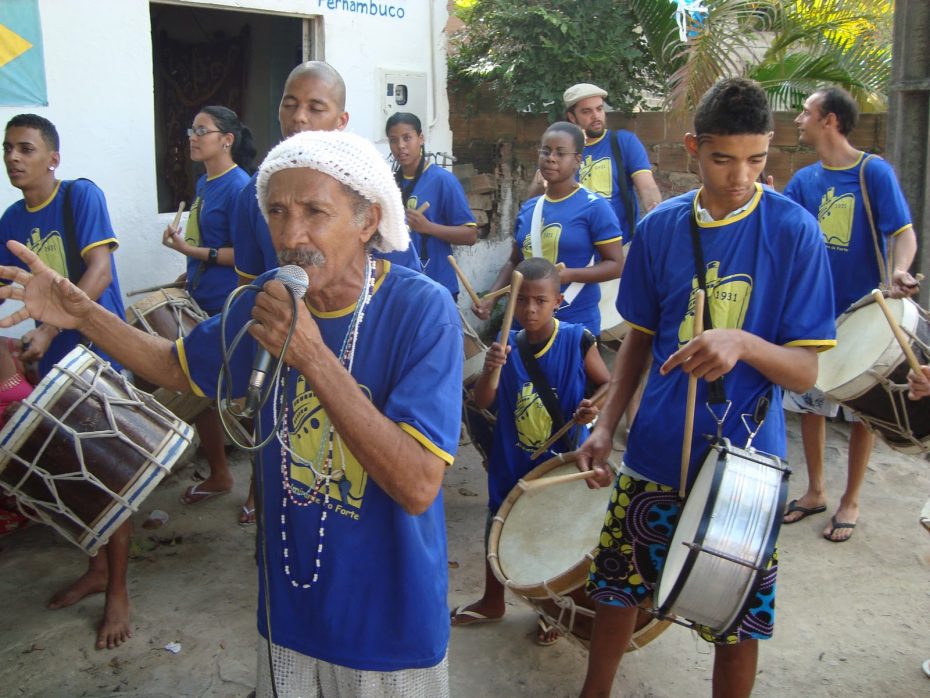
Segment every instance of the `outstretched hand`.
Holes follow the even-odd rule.
[[[82,290],[49,267],[33,252],[19,242],[11,241],[6,244],[9,250],[29,267],[30,272],[14,266],[0,266],[0,278],[8,283],[0,288],[0,300],[10,299],[23,301],[24,307],[0,320],[0,327],[10,327],[29,318],[63,329],[77,328],[93,309],[95,304]]]

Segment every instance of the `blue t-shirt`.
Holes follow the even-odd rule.
[[[445,656],[448,639],[446,532],[441,492],[426,512],[414,517],[388,496],[343,445],[337,433],[334,449],[335,467],[345,469],[343,484],[331,486],[319,580],[308,589],[294,588],[291,581],[310,582],[314,573],[323,498],[315,496],[282,506],[286,493],[282,480],[283,469],[291,488],[305,493],[315,486],[311,469],[288,460],[283,468],[281,446],[275,439],[261,452],[259,488],[268,526],[267,551],[272,641],[296,651],[329,662],[361,670],[386,671],[434,666]],[[447,292],[423,275],[386,263],[360,328],[352,373],[360,388],[378,410],[447,464],[452,462],[460,434],[463,335],[457,311]],[[317,461],[328,430],[325,412],[304,378],[291,371],[287,395],[290,447],[307,460]],[[192,333],[177,343],[179,359],[197,393],[213,396],[221,361],[219,316],[198,325]],[[329,349],[340,353],[355,305],[340,311],[321,313],[310,310]],[[234,394],[243,396],[257,344],[248,335],[231,360]],[[255,295],[247,292],[233,304],[226,324],[228,342],[250,317]],[[263,560],[260,553],[258,627],[266,637]],[[259,416],[263,437],[273,423],[272,399]],[[282,539],[282,515],[284,519],[292,578],[285,574]],[[258,278],[259,285],[272,278],[270,274]]]
[[[797,202],[817,218],[826,244],[834,286],[835,316],[839,316],[852,304],[879,286],[881,280],[873,235],[866,212],[860,184],[860,171],[864,157],[863,153],[855,165],[847,168],[829,168],[818,162],[798,171],[785,187],[784,194]],[[866,186],[878,234],[878,241],[883,259],[887,259],[887,238],[897,235],[911,226],[910,212],[891,166],[881,158],[872,158],[865,167]]]
[[[492,450],[488,460],[489,510],[496,512],[517,481],[537,465],[551,457],[545,453],[535,460],[530,455],[553,434],[552,420],[530,378],[516,345],[517,331],[510,331],[509,342],[512,349],[501,371],[498,390],[496,395],[497,417],[494,430]],[[542,373],[556,394],[564,418],[570,421],[584,395],[586,377],[581,340],[585,327],[556,321],[555,330],[547,343],[534,355]],[[588,429],[583,425],[576,425],[565,437],[565,441],[576,438],[579,445],[588,437]],[[551,448],[561,451],[561,441]]]
[[[104,244],[111,250],[110,262],[111,281],[96,302],[122,319],[125,315],[115,264],[112,253],[119,246],[108,213],[104,194],[97,185],[86,179],[58,182],[49,200],[32,209],[27,207],[24,200],[20,200],[8,207],[0,220],[0,238],[2,245],[0,252],[0,264],[28,268],[6,248],[6,241],[15,240],[25,245],[47,265],[76,284],[83,274],[82,263],[71,255],[72,249],[82,257],[90,250]],[[40,375],[44,375],[81,341],[81,335],[72,329],[57,334],[39,364]],[[70,188],[70,204],[73,214],[76,245],[70,246],[63,238],[65,229],[64,202],[65,188]],[[119,364],[95,349],[119,371]]]
[[[726,220],[698,224],[705,263],[709,307],[714,328],[740,328],[776,345],[827,348],[835,345],[832,290],[826,253],[815,219],[787,197],[759,186],[747,210]],[[638,414],[632,426],[625,462],[638,473],[657,483],[678,487],[688,375],[678,367],[665,377],[658,373],[663,362],[692,338],[694,298],[698,286],[690,230],[696,195],[695,190],[664,202],[642,219],[633,241],[618,295],[617,309],[632,326],[653,336],[653,362]],[[744,446],[748,435],[739,415],[754,412],[758,399],[771,392],[771,402],[765,422],[752,443],[758,450],[785,457],[786,442],[780,390],[771,390],[773,383],[747,363],[741,361],[723,378],[727,397],[733,403],[722,431],[736,446]],[[703,434],[716,434],[716,425],[705,406],[707,399],[707,382],[698,382],[689,478],[693,481],[705,452]]]
[[[468,205],[463,189],[453,174],[438,166],[427,163],[407,202],[407,209],[417,209],[429,202],[429,207],[422,213],[429,221],[446,226],[475,226],[475,219]],[[459,294],[459,284],[454,270],[447,258],[452,254],[452,245],[431,235],[422,235],[410,230],[411,244],[420,258],[424,273],[445,287],[454,295]],[[413,178],[405,178],[405,186],[409,186]]]
[[[640,172],[652,172],[651,165],[644,147],[632,132],[626,130],[606,131],[597,139],[585,145],[579,175],[579,182],[588,189],[610,200],[611,205],[619,221],[624,237],[628,240],[632,239],[633,231],[628,230],[628,217],[621,193],[619,182],[620,172],[614,161],[613,149],[608,136],[615,136],[620,147],[631,203],[634,209],[633,220],[637,221],[639,213],[638,203],[633,183],[632,176]]]
[[[184,234],[187,243],[196,247],[221,248],[233,246],[232,227],[233,214],[237,196],[249,180],[248,174],[242,169],[235,165],[223,174],[210,178],[203,175],[197,180],[195,200],[191,207]],[[188,257],[187,262],[187,291],[207,314],[212,315],[220,311],[227,296],[237,286],[238,280],[234,267],[218,265],[208,266],[202,261]]]
[[[593,255],[596,264],[600,259],[597,246],[613,242],[622,242],[622,237],[616,216],[607,201],[581,186],[565,198],[554,200],[546,197],[542,210],[541,229],[542,256],[553,264],[561,262],[568,268],[582,268],[587,266]],[[598,306],[600,295],[599,284],[586,284],[570,304],[557,309],[556,317],[563,321],[583,325],[596,336],[600,334],[600,315]],[[515,225],[515,241],[527,259],[533,256],[530,232],[534,208],[539,197],[534,197],[525,202],[518,215]],[[569,284],[563,284],[560,290],[564,293]]]
[[[235,204],[233,222],[233,240],[235,268],[238,275],[251,281],[267,271],[278,268],[279,264],[267,223],[262,214],[258,204],[256,192],[257,172],[237,196]],[[393,264],[403,266],[416,271],[423,271],[419,258],[412,246],[408,245],[406,250],[386,253],[372,250],[373,257],[390,260]]]

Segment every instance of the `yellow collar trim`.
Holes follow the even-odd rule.
[[[582,188],[581,186],[576,184],[572,192],[565,196],[557,199],[549,197],[547,193],[545,196],[545,200],[551,203],[558,203],[566,200],[581,190]]]
[[[313,316],[323,319],[331,319],[345,316],[354,312],[357,304],[357,301],[344,308],[332,311],[322,311],[315,308],[310,304],[309,300],[305,299],[305,304]],[[391,263],[390,261],[382,259],[383,269],[383,273],[375,282],[373,294],[377,292],[390,271]]]
[[[54,199],[58,192],[61,185],[60,179],[56,184],[50,196],[43,202],[36,207],[32,208],[26,205],[26,210],[31,213],[37,212],[45,207],[51,203]]]
[[[550,337],[546,343],[543,347],[538,353],[534,354],[535,358],[539,359],[550,349],[554,342],[559,331],[560,326],[560,322],[557,318],[553,318],[554,322],[555,322],[554,329]]]
[[[742,220],[753,212],[761,199],[763,188],[761,184],[757,182],[755,185],[756,192],[746,205],[745,203],[740,213],[731,217],[725,217],[720,220],[706,222],[702,221],[698,213],[700,195],[703,190],[702,186],[694,198],[693,205],[693,213],[697,222],[699,227],[705,228],[720,227],[725,226]]]
[[[238,167],[238,165],[234,163],[230,168],[221,173],[211,177],[207,177],[207,181],[211,181],[219,178],[227,174]]]
[[[833,167],[825,165],[821,162],[822,167],[826,170],[837,171],[850,170],[856,168],[861,162],[866,155],[864,152],[860,152],[858,157],[855,163],[846,167]]]
[[[425,173],[426,171],[432,164],[431,162],[427,161],[425,164],[422,172]],[[404,180],[413,180],[415,176],[409,176],[403,175]]]

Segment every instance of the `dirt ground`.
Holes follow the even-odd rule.
[[[104,606],[100,595],[56,612],[44,609],[50,595],[85,569],[83,553],[43,526],[32,526],[0,539],[0,593],[3,599],[0,644],[0,696],[246,696],[254,686],[256,648],[254,530],[235,524],[248,479],[248,461],[236,456],[233,466],[238,481],[233,494],[185,508],[177,499],[201,461],[176,468],[138,513],[130,575],[134,637],[115,651],[93,649],[94,629]],[[837,546],[819,538],[829,512],[782,529],[775,639],[762,644],[755,696],[930,696],[930,681],[920,669],[930,653],[930,537],[917,521],[930,487],[927,462],[922,458],[903,456],[879,444],[872,458],[862,500],[862,517],[851,542]],[[449,654],[452,692],[456,696],[576,696],[585,674],[586,651],[564,639],[546,649],[533,643],[534,614],[512,595],[502,624],[453,629]],[[482,539],[486,505],[485,476],[473,448],[464,445],[444,484],[449,540],[450,606],[478,598],[483,580]],[[626,656],[615,683],[614,695],[650,697],[710,694],[711,651],[690,631],[674,625],[650,644]],[[828,488],[833,506],[845,480],[846,427],[828,425]],[[796,472],[789,486],[793,497],[805,486],[797,420],[789,418],[790,461]],[[165,510],[171,518],[163,528],[147,532],[138,525],[153,508]],[[170,643],[180,643],[177,655],[164,648]]]

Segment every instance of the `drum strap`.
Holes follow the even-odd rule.
[[[396,183],[401,192],[402,204],[405,211],[406,211],[409,200],[412,196],[418,182],[422,175],[425,168],[425,153],[421,151],[421,157],[413,178],[409,183],[405,180],[402,170],[399,166],[394,174]],[[427,235],[421,233],[420,238],[420,248],[418,252],[421,264],[425,270],[429,260],[429,256],[427,252]]]
[[[859,177],[864,206],[869,223],[872,235],[872,239],[879,269],[879,274],[882,286],[885,288],[890,288],[890,275],[888,274],[887,261],[882,254],[879,242],[879,234],[875,224],[874,216],[871,205],[870,198],[868,194],[865,175],[866,164],[872,159],[879,157],[873,153],[865,157],[860,167]]]
[[[623,203],[628,225],[626,233],[631,241],[635,228],[635,213],[632,199],[627,179],[627,175],[621,149],[619,142],[619,132],[608,131],[607,136],[611,145],[613,157],[617,171],[617,177],[620,196]]]
[[[515,338],[520,357],[535,388],[536,392],[550,416],[552,423],[552,434],[562,428],[566,421],[558,400],[553,389],[541,369],[530,347],[524,330],[520,330]],[[566,448],[566,452],[574,450],[577,442],[577,430],[573,429],[559,441]]]
[[[707,291],[706,278],[706,267],[696,216],[692,207],[690,219],[690,224],[697,281],[700,289],[704,292],[706,300],[704,307],[704,330],[712,329],[713,325],[710,310],[710,296]],[[727,400],[722,377],[709,384],[707,401],[711,404],[724,404]]]
[[[65,249],[68,277],[71,282],[77,285],[86,270],[86,265],[81,255],[76,230],[74,212],[71,199],[71,187],[77,179],[67,184],[63,183],[63,198],[64,236],[63,244]],[[84,178],[78,178],[84,181],[91,181]]]

